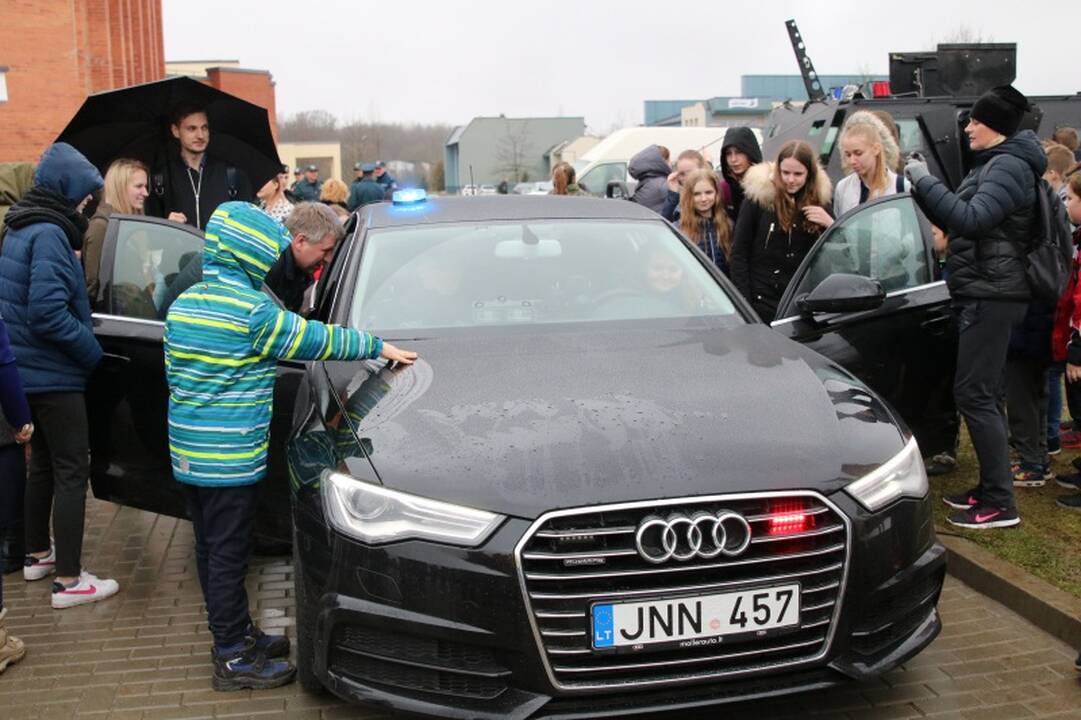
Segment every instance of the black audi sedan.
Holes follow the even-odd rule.
[[[411,368],[371,361],[283,364],[277,389],[271,474],[264,486],[265,527],[293,532],[297,662],[301,683],[357,701],[443,718],[624,717],[798,692],[879,675],[919,653],[941,629],[936,604],[944,577],[944,551],[935,541],[927,480],[913,428],[923,419],[917,408],[942,386],[926,366],[949,347],[943,285],[933,280],[929,229],[908,196],[892,196],[858,208],[825,232],[790,286],[773,327],[763,324],[703,255],[656,215],[630,202],[553,197],[432,198],[402,192],[394,202],[365,207],[320,282],[313,313],[322,320],[366,328],[421,354]],[[110,265],[136,232],[169,283],[199,240],[194,233],[153,221],[116,217],[106,239],[95,323],[107,358],[91,387],[93,488],[99,497],[175,514],[164,434],[159,321],[123,312],[131,292]]]

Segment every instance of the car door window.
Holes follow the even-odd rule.
[[[807,270],[794,294],[795,298],[812,290],[828,276],[835,273],[855,274],[877,279],[887,293],[923,285],[930,282],[930,274],[919,217],[911,197],[906,194],[893,196],[886,200],[865,206],[833,225],[810,259]]]
[[[626,181],[626,165],[622,163],[604,163],[593,168],[579,179],[579,185],[590,194],[605,195],[608,183],[612,181]]]
[[[200,279],[201,259],[203,243],[202,237],[177,226],[134,219],[120,219],[118,226],[112,263],[111,280],[106,287],[106,306],[111,314],[126,317],[160,320],[164,318],[169,305],[184,289]]]

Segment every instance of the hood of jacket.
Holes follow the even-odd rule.
[[[756,164],[747,171],[741,183],[746,196],[765,209],[772,209],[776,190],[773,180],[775,163],[769,162]],[[832,184],[826,172],[821,170],[817,174],[817,186],[818,192],[824,203],[828,203],[832,197]]]
[[[78,150],[66,143],[54,143],[43,153],[34,177],[34,183],[62,196],[74,206],[80,202],[87,196],[103,187],[103,178],[99,172]]]
[[[0,163],[0,208],[14,204],[32,187],[34,180],[34,166],[29,163]]]
[[[763,155],[756,136],[750,127],[730,127],[726,132],[722,144],[720,161],[722,172],[726,177],[731,177],[725,156],[727,149],[733,147],[747,155],[753,164],[762,163]]]
[[[667,161],[663,158],[657,145],[650,145],[633,156],[628,164],[628,171],[632,178],[640,181],[646,178],[654,176],[662,176],[666,178],[671,173],[671,169]]]
[[[206,226],[203,256],[203,280],[217,280],[254,289],[260,288],[268,272],[291,241],[291,235],[283,225],[252,204],[239,201],[231,201],[220,205],[214,212]]]
[[[980,151],[976,157],[976,164],[982,165],[999,155],[1011,155],[1022,160],[1030,166],[1038,179],[1043,176],[1047,166],[1047,158],[1039,139],[1035,132],[1031,130],[1023,130],[1011,136],[995,147]]]

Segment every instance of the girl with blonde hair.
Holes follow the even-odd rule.
[[[851,115],[842,130],[840,140],[844,168],[851,173],[836,185],[834,208],[837,217],[867,201],[908,190],[907,182],[894,171],[899,162],[899,147],[893,134],[881,119],[870,111],[857,111]]]
[[[713,170],[700,169],[692,172],[685,178],[682,188],[680,198],[678,227],[684,235],[693,241],[721,271],[728,275],[732,243],[731,225],[725,209],[727,200],[720,178]]]
[[[339,206],[344,209],[347,209],[346,203],[349,193],[349,189],[344,182],[335,178],[329,178],[323,184],[320,193],[320,201],[325,204],[333,206]]]
[[[103,243],[110,217],[113,213],[140,215],[144,213],[144,204],[148,194],[148,167],[138,160],[122,158],[111,163],[104,177],[103,197],[90,221],[85,235],[82,256],[88,291],[92,305],[97,298],[100,288],[98,273],[101,260]]]

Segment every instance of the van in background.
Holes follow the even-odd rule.
[[[716,165],[720,162],[720,152],[727,127],[646,127],[625,128],[615,131],[583,155],[574,165],[579,186],[592,195],[605,197],[609,182],[616,181],[625,183],[630,189],[637,183],[628,175],[628,163],[633,156],[649,145],[660,145],[668,147],[672,161],[684,150],[693,149],[701,152]],[[761,143],[761,131],[754,129],[755,133]]]

